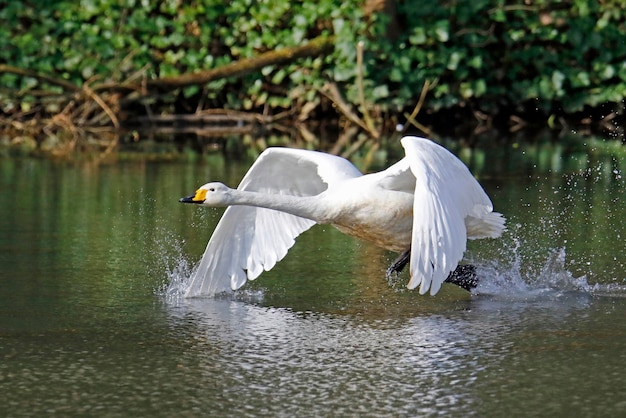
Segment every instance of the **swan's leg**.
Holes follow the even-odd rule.
[[[444,282],[452,283],[459,286],[468,291],[470,291],[478,285],[478,279],[476,273],[476,267],[473,265],[459,265],[448,277]]]
[[[397,276],[404,268],[408,264],[410,260],[410,254],[411,250],[409,249],[402,253],[389,267],[386,272],[386,276],[387,280],[392,280],[393,276],[397,277]]]

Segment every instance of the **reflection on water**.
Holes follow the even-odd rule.
[[[316,227],[301,236],[289,255],[274,269],[227,298],[186,300],[176,297],[176,284],[167,293],[167,281],[184,281],[202,253],[221,212],[180,205],[176,200],[209,178],[236,184],[248,164],[228,164],[213,155],[214,160],[188,164],[127,163],[96,167],[63,165],[36,160],[0,160],[0,390],[3,394],[0,412],[3,416],[386,416],[482,416],[525,415],[621,416],[626,410],[624,365],[626,355],[625,196],[621,159],[612,170],[567,170],[555,175],[543,172],[483,170],[481,179],[496,205],[510,220],[508,233],[501,240],[472,242],[466,258],[478,266],[482,282],[473,295],[448,285],[435,298],[404,290],[405,275],[389,285],[383,275],[393,255],[324,227]]]
[[[599,314],[610,320],[624,314],[623,306],[608,315],[600,313],[613,304],[610,300],[594,299],[589,295],[572,293],[558,297],[514,301],[482,296],[475,298],[462,309],[454,309],[402,318],[386,317],[367,321],[353,316],[317,313],[298,313],[284,308],[264,307],[233,300],[193,300],[172,310],[173,321],[193,322],[197,353],[203,353],[197,366],[209,382],[218,372],[221,377],[214,385],[221,399],[215,406],[217,413],[287,415],[305,411],[312,415],[424,416],[442,414],[457,416],[502,414],[496,411],[518,410],[523,404],[526,412],[541,416],[547,409],[574,412],[582,406],[588,411],[619,411],[586,383],[588,378],[612,370],[625,358],[621,351],[625,329],[609,327],[598,321]],[[606,357],[605,362],[587,361],[589,355]],[[610,393],[617,394],[617,389],[603,385]],[[577,328],[568,329],[575,319]],[[622,382],[617,375],[613,383]],[[560,371],[551,376],[557,366]]]
[[[219,346],[230,360],[225,364],[222,396],[227,400],[227,410],[245,411],[246,399],[252,393],[256,397],[270,399],[258,412],[272,414],[288,413],[308,408],[313,415],[384,414],[415,414],[434,413],[439,410],[461,411],[471,405],[474,396],[465,389],[476,377],[478,371],[467,359],[468,335],[461,320],[452,320],[439,316],[423,316],[401,321],[387,319],[363,323],[352,318],[312,313],[298,314],[279,308],[264,308],[227,300],[212,301],[201,300],[190,302],[186,309],[197,319],[198,332],[204,335],[208,344]],[[203,367],[211,371],[214,359],[208,356]]]

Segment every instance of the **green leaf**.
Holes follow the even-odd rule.
[[[454,51],[450,56],[448,61],[447,68],[452,71],[456,70],[464,54],[463,54],[459,51]]]

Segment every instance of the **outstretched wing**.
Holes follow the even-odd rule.
[[[449,151],[437,144],[427,139],[416,137],[405,137],[401,140],[411,171],[415,177],[412,240],[410,270],[411,278],[408,285],[410,289],[420,286],[420,294],[426,293],[429,289],[432,295],[436,294],[447,277],[457,266],[463,256],[468,236],[467,228],[471,220],[473,229],[479,229],[484,224],[489,226],[481,237],[487,236],[498,237],[504,228],[504,219],[500,214],[492,212],[493,206],[489,198],[465,165]]]
[[[186,296],[211,296],[221,292],[238,289],[248,280],[254,280],[264,271],[269,270],[284,257],[295,242],[295,238],[315,224],[314,221],[274,210],[249,206],[231,206],[226,209],[213,234],[198,266],[193,272]],[[243,178],[238,189],[273,194],[282,194],[300,196],[312,196],[323,192],[331,184],[362,175],[349,161],[339,157],[319,152],[284,148],[269,148],[262,153]]]

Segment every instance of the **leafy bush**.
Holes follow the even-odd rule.
[[[334,35],[335,50],[326,57],[311,57],[284,66],[266,67],[258,74],[212,82],[205,86],[185,87],[179,96],[168,99],[192,111],[200,99],[205,105],[238,109],[287,108],[295,104],[320,100],[316,90],[329,80],[339,83],[349,102],[358,103],[356,43],[365,42],[364,91],[367,102],[384,113],[392,114],[413,107],[426,81],[435,82],[425,106],[434,111],[467,105],[494,114],[504,108],[517,113],[529,108],[549,114],[560,108],[569,113],[608,102],[620,103],[626,94],[626,13],[620,0],[593,1],[579,0],[536,0],[529,2],[494,0],[419,2],[397,1],[398,36],[385,36],[385,26],[395,17],[381,14],[365,15],[362,0],[322,0],[314,2],[286,2],[282,0],[219,0],[165,1],[134,0],[28,1],[0,1],[0,21],[11,23],[0,25],[0,62],[60,78],[78,85],[100,82],[122,82],[129,79],[164,77],[211,68],[277,48],[296,46],[321,35]],[[21,104],[37,101],[41,90],[59,92],[61,88],[34,78],[22,77],[7,72],[0,74],[0,106],[6,112]]]
[[[421,89],[425,79],[437,80],[429,105],[437,110],[461,104],[473,103],[484,111],[492,113],[505,106],[521,112],[527,104],[549,113],[561,105],[566,112],[580,111],[585,105],[596,106],[605,102],[620,102],[626,93],[626,45],[624,41],[626,13],[620,0],[601,2],[583,0],[563,1],[537,0],[525,3],[491,0],[479,0],[470,2],[456,1],[421,4],[419,8],[403,1],[400,15],[404,16],[406,28],[393,49],[398,52],[390,55],[387,71],[377,82],[391,83],[393,102],[400,109]]]

